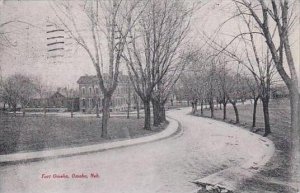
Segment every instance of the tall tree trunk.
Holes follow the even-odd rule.
[[[290,99],[291,115],[292,138],[292,151],[293,155],[290,157],[293,157],[292,164],[293,173],[292,174],[292,179],[300,183],[300,133],[299,108],[300,104],[299,103],[299,88],[298,84],[299,82],[297,72],[297,68],[294,62],[293,56],[289,41],[288,21],[288,11],[289,7],[288,2],[289,1],[285,0],[282,9],[284,9],[282,18],[283,24],[288,29],[284,29],[282,37],[286,58],[289,68],[290,79],[286,77],[287,76],[282,73],[281,69],[278,69],[279,65],[275,65],[279,73],[282,77],[288,88],[289,92]]]
[[[13,105],[13,109],[14,115],[15,117],[16,115],[17,108],[16,105]]]
[[[294,62],[293,56],[290,45],[288,36],[289,32],[288,31],[288,26],[283,32],[282,38],[284,45],[284,47],[286,58],[289,68],[290,79],[282,73],[282,69],[278,68],[281,65],[275,65],[279,73],[288,87],[290,99],[291,115],[292,138],[292,149],[293,155],[290,157],[293,157],[292,164],[293,173],[292,174],[292,180],[296,180],[300,184],[300,131],[299,110],[300,112],[299,105],[299,88],[298,84],[299,82],[297,72],[297,68]],[[284,16],[282,16],[283,25],[287,26],[288,21],[288,17],[287,15],[289,7],[287,1],[284,1]]]
[[[226,120],[227,118],[227,104],[225,101],[223,104],[223,120]]]
[[[138,120],[140,117],[140,107],[139,100],[137,95],[134,95],[133,98],[134,102],[136,106],[137,118]]]
[[[139,102],[137,100],[136,107],[137,115],[137,119],[141,118],[140,117],[140,109]]]
[[[194,102],[192,102],[192,114],[195,114],[195,111]]]
[[[106,138],[108,137],[108,123],[110,115],[110,111],[111,97],[109,96],[104,96],[103,102],[102,119],[102,128],[101,137]]]
[[[159,125],[161,121],[160,120],[160,111],[159,102],[155,100],[152,100],[153,112],[152,111],[153,115],[153,124],[154,126],[158,126]]]
[[[22,107],[22,114],[24,118],[26,113],[25,110],[25,109],[26,108]]]
[[[264,98],[262,98],[263,110],[264,118],[265,132],[263,136],[265,137],[269,134],[271,133],[270,123],[269,114],[269,100]]]
[[[74,107],[74,103],[72,98],[71,100],[71,118],[73,118],[74,114],[73,116]]]
[[[192,103],[192,114],[195,114],[197,111],[197,100],[193,100]]]
[[[99,112],[99,100],[101,99],[96,99],[96,117],[99,118],[100,117]]]
[[[194,103],[195,112],[197,112],[198,108],[197,110],[198,102],[199,101],[195,100]]]
[[[213,100],[210,100],[209,103],[210,110],[211,114],[211,118],[214,118],[214,104]]]
[[[47,110],[45,106],[43,108],[43,114],[45,118],[46,116]]]
[[[299,184],[300,178],[300,131],[299,125],[300,126],[299,122],[300,122],[299,118],[300,114],[300,110],[299,93],[294,91],[295,92],[290,92],[290,99],[291,113],[291,117],[292,137],[292,156],[290,156],[291,158],[292,168],[291,166],[292,181],[298,182]]]
[[[164,104],[160,104],[160,116],[161,114],[160,120],[161,122],[159,123],[165,122],[166,121],[166,117],[165,108]]]
[[[203,100],[201,100],[201,107],[200,105],[201,111],[201,116],[203,116]]]
[[[236,123],[237,125],[240,121],[239,120],[239,116],[238,109],[236,105],[236,102],[234,101],[232,102],[231,103],[234,109],[236,120],[235,124]]]
[[[252,128],[255,128],[256,126],[256,117],[257,105],[259,98],[260,97],[254,97],[253,110],[253,115],[252,119],[253,117],[252,124]]]
[[[147,130],[151,130],[151,113],[150,106],[150,102],[149,100],[145,100],[144,103],[144,111],[145,115],[144,122],[144,129]]]
[[[47,109],[49,106],[48,99],[45,99],[44,104],[44,116],[45,118],[47,113]]]
[[[289,69],[288,73],[283,66],[282,62],[283,58],[282,54],[278,54],[278,50],[275,46],[272,38],[273,38],[269,29],[268,25],[262,25],[262,29],[268,46],[270,50],[277,70],[283,80],[287,86],[289,91],[290,102],[291,112],[291,120],[293,148],[293,156],[292,163],[293,171],[297,171],[291,175],[295,180],[299,180],[300,176],[300,170],[299,165],[300,161],[299,150],[300,140],[299,117],[299,111],[297,110],[299,107],[299,92],[297,72],[296,66],[295,66],[292,52],[290,47],[289,38],[289,2],[290,1],[286,0],[280,3],[281,13],[280,19],[275,20],[277,24],[277,28],[282,32],[279,34],[280,39],[283,44],[285,56]],[[264,21],[269,21],[267,20],[268,14],[268,10],[263,0],[260,2],[263,11]],[[260,21],[256,18],[257,24]]]
[[[128,101],[127,106],[127,119],[131,118],[130,117],[130,111],[131,105]]]

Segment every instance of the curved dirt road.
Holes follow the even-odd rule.
[[[224,123],[202,118],[186,115],[190,109],[168,111],[169,116],[180,121],[183,131],[175,136],[160,141],[90,154],[29,163],[21,165],[4,166],[0,168],[0,192],[3,193],[44,193],[62,193],[66,192],[75,193],[95,193],[164,193],[168,192],[173,193],[185,193],[190,192],[196,188],[192,181],[229,167],[240,165],[250,160],[255,160],[257,156],[261,156],[265,153],[267,146],[262,145],[262,141],[252,134],[244,130]],[[64,174],[69,175],[69,179],[62,178],[58,179],[53,179],[53,174]],[[84,174],[89,176],[89,178],[72,178],[72,173],[77,174]],[[42,178],[42,174],[51,175],[51,179]],[[98,174],[99,178],[91,178],[90,173]]]

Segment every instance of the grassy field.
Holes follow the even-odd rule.
[[[25,117],[19,116],[6,115],[2,114],[0,117],[0,154],[5,154],[26,151],[33,151],[53,148],[66,147],[79,146],[104,142],[108,140],[100,137],[101,135],[101,119],[94,117],[80,117],[74,118],[54,116],[47,115],[47,117],[27,115]],[[143,119],[138,119],[134,118],[126,119],[126,117],[110,117],[108,132],[111,140],[123,138],[132,138],[153,133],[161,130],[163,128],[153,128],[153,131],[148,131],[143,129]]]
[[[290,121],[289,101],[286,99],[279,100],[272,100],[270,103],[270,117],[271,129],[272,133],[267,137],[274,142],[276,149],[275,154],[266,166],[253,178],[246,181],[243,185],[237,192],[242,193],[275,193],[279,193],[297,192],[294,188],[294,184],[289,182],[290,172],[289,170],[290,166],[290,162],[289,162],[291,150],[290,138],[291,136],[291,129],[289,125]],[[239,125],[249,130],[251,129],[252,121],[252,117],[253,105],[249,104],[243,105],[242,104],[238,106],[240,117],[240,123]],[[257,116],[257,123],[256,125],[259,130],[257,133],[263,135],[263,131],[264,125],[263,118],[262,105],[258,103]],[[232,107],[229,104],[227,112],[227,118],[226,122],[234,123],[235,119],[235,115]],[[216,110],[215,113],[216,119],[222,120],[223,112],[222,110]],[[210,111],[205,109],[204,116],[210,116]],[[251,144],[249,144],[249,148],[251,148]],[[198,116],[200,113],[198,111]]]

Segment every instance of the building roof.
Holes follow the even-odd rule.
[[[59,91],[47,91],[47,92],[42,94],[42,96],[38,93],[34,93],[36,94],[32,96],[31,99],[38,99],[36,100],[43,99],[48,99],[52,98],[50,99],[57,98],[76,98],[78,97],[78,93],[72,94],[74,95],[69,95],[61,90],[57,90]]]
[[[77,83],[80,84],[97,84],[98,82],[98,77],[94,75],[84,75],[86,76],[82,76],[78,79]],[[118,79],[119,77],[119,82],[124,82],[129,81],[129,79],[128,75],[124,75],[120,73]],[[104,74],[104,81],[108,78],[108,74]]]
[[[82,76],[78,79],[77,83],[80,84],[87,84],[96,83],[98,80],[97,76],[92,76],[84,75],[86,76]]]
[[[65,96],[58,91],[57,91],[51,96],[49,97],[53,99],[54,98],[67,98]]]

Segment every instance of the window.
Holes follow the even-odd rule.
[[[93,88],[89,87],[89,93],[92,94],[92,89]]]
[[[82,93],[84,96],[85,92],[85,87],[82,87]]]
[[[94,89],[96,90],[96,94],[99,94],[99,88],[97,87]]]
[[[86,106],[85,101],[85,99],[82,99],[82,106],[85,107]]]

